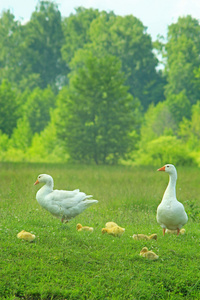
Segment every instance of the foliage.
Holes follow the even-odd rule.
[[[113,11],[108,12],[77,7],[74,14],[67,17],[62,17],[57,3],[41,0],[33,12],[29,21],[24,23],[16,19],[10,10],[2,11],[0,18],[0,159],[4,161],[65,161],[69,159],[83,161],[89,163],[134,163],[134,158],[146,155],[145,149],[165,138],[171,136],[177,141],[179,151],[183,151],[181,157],[186,153],[186,160],[190,165],[190,158],[200,166],[199,124],[200,66],[199,56],[200,50],[200,26],[198,20],[190,16],[180,17],[177,22],[169,25],[167,40],[161,38],[152,44],[152,39],[143,23],[133,15],[123,16],[115,15]],[[148,155],[147,161],[152,162]],[[159,59],[163,63],[161,68]],[[189,159],[187,148],[190,152]]]
[[[8,135],[4,134],[0,129],[0,146],[1,152],[3,152],[7,150],[9,146],[9,139]]]
[[[36,11],[32,14],[30,22],[25,26],[28,47],[27,50],[28,59],[30,60],[30,55],[32,58],[32,63],[31,65],[32,73],[39,73],[41,81],[40,82],[40,88],[46,88],[49,84],[53,86],[57,85],[59,88],[62,83],[62,77],[66,74],[67,70],[66,66],[61,56],[61,48],[63,44],[64,40],[63,31],[62,33],[61,15],[57,5],[55,3],[46,1],[40,1]]]
[[[189,220],[185,227],[187,233],[182,236],[166,235],[162,237],[162,229],[155,220],[156,208],[161,200],[168,178],[150,167],[136,168],[117,166],[96,166],[53,164],[1,164],[1,194],[0,209],[1,217],[0,236],[1,248],[0,255],[1,265],[0,298],[5,299],[18,299],[43,300],[54,299],[60,300],[67,299],[193,299],[198,299],[200,294],[199,275],[199,254],[197,246],[200,237],[199,224],[189,214]],[[79,188],[87,193],[92,193],[99,202],[96,206],[93,206],[67,224],[63,224],[39,206],[34,198],[39,186],[32,186],[40,172],[52,174],[57,189],[67,188],[72,189]],[[195,209],[198,210],[200,204],[197,196],[200,192],[199,178],[200,170],[195,168],[178,168],[177,196],[190,213],[192,206],[188,206],[190,200],[196,199]],[[114,238],[110,236],[101,234],[101,230],[107,221],[114,221],[126,229],[122,238]],[[144,245],[159,255],[159,259],[155,261],[148,261],[138,255]],[[148,241],[134,241],[131,236],[136,233],[142,233],[146,234],[157,233],[159,239]],[[24,229],[35,234],[36,238],[34,242],[30,243],[17,239],[17,233]],[[93,233],[75,231],[77,223],[94,227]]]
[[[83,48],[85,44],[87,44],[90,40],[89,33],[89,29],[92,22],[92,21],[100,15],[100,12],[96,9],[86,9],[83,7],[79,7],[75,9],[76,13],[71,15],[63,20],[62,24],[64,37],[65,37],[65,42],[62,47],[62,56],[69,66],[69,64],[74,56],[75,52],[79,49]]]
[[[199,85],[197,88],[197,80],[195,76],[195,71],[199,69],[200,63],[199,59],[200,45],[200,28],[198,20],[194,19],[190,16],[184,17],[179,17],[178,22],[169,26],[168,35],[168,40],[166,44],[167,60],[167,71],[168,69],[167,77],[168,83],[166,86],[166,94],[178,94],[184,90],[185,90],[187,98],[188,98],[191,104],[195,104],[198,99],[199,101]]]
[[[28,150],[26,154],[26,160],[28,161],[35,162],[33,161],[42,162],[66,162],[68,159],[68,155],[65,150],[64,148],[58,140],[57,135],[54,118],[52,114],[52,120],[40,134],[37,133],[33,136],[32,143]]]
[[[55,106],[55,96],[50,86],[47,87],[47,88],[43,90],[38,87],[36,88],[28,95],[26,103],[24,105],[23,110],[24,108],[24,113],[29,122],[31,130],[33,133],[37,132],[41,132],[47,125],[50,119],[50,109],[54,108]]]
[[[85,48],[95,51],[99,54],[104,55],[105,51],[108,53],[117,57],[121,60],[122,66],[122,71],[124,72],[126,80],[125,84],[129,87],[129,91],[134,97],[139,99],[145,111],[150,103],[156,103],[164,99],[163,92],[163,87],[164,83],[161,72],[156,73],[157,60],[153,52],[152,44],[150,36],[146,33],[146,29],[139,19],[131,15],[123,17],[104,13],[93,21],[89,30],[91,43],[86,44]]]
[[[190,150],[200,150],[200,121],[199,123],[200,117],[200,101],[199,101],[194,105],[192,107],[192,113],[191,120],[189,120],[185,118],[183,120],[180,124],[179,127],[180,127],[179,131],[179,135],[185,144],[186,142]]]
[[[169,107],[166,102],[158,103],[155,107],[154,105],[150,105],[147,112],[145,113],[140,132],[140,138],[141,136],[139,147],[144,148],[146,143],[163,135],[167,135],[172,134],[175,132],[177,127],[173,116],[169,109]]]
[[[2,20],[3,42],[4,46],[3,51],[9,50],[2,54],[2,62],[4,58],[4,61],[2,72],[3,75],[16,85],[20,86],[24,90],[27,86],[23,84],[27,81],[30,86],[31,82],[33,75],[37,82],[39,88],[46,88],[50,83],[55,90],[63,84],[63,78],[66,74],[67,68],[61,56],[61,49],[64,39],[61,22],[61,15],[56,4],[49,1],[39,1],[38,6],[31,16],[31,20],[24,25],[14,21],[14,16],[11,15],[9,11],[3,14]]]
[[[135,154],[135,160],[134,164],[139,165],[162,165],[168,163],[172,163],[176,165],[193,165],[196,163],[190,154],[189,150],[182,144],[180,140],[179,140],[174,136],[162,136],[158,138],[152,140],[148,142],[147,142],[144,148],[140,148]]]
[[[23,46],[22,39],[20,34],[21,30],[20,22],[14,20],[15,18],[13,14],[8,9],[7,11],[3,11],[0,20],[0,42],[1,46],[0,51],[0,84],[3,78],[9,81],[14,83],[19,78],[20,74],[20,68],[19,64],[20,56],[20,52],[22,49],[22,44]]]
[[[10,141],[10,146],[14,147],[12,148],[20,149],[24,151],[26,151],[29,146],[30,146],[32,138],[32,132],[27,118],[26,117],[22,117],[24,118],[18,119],[16,128],[14,128]]]
[[[7,80],[3,80],[2,84],[0,86],[0,130],[4,133],[10,135],[15,127],[19,116],[19,110],[16,93],[9,82]]]
[[[186,93],[187,92],[183,91],[178,94],[169,95],[166,100],[166,103],[169,108],[169,109],[172,114],[174,120],[177,126],[181,122],[183,118],[185,118],[189,119],[191,115],[191,107],[190,102],[186,95]]]
[[[112,56],[107,56],[100,58],[89,56],[84,60],[84,66],[73,73],[70,79],[70,85],[67,99],[61,97],[61,109],[58,108],[61,124],[58,123],[58,131],[60,138],[64,140],[71,157],[74,159],[85,161],[93,161],[96,163],[107,163],[110,161],[116,163],[127,151],[130,145],[128,132],[134,129],[134,110],[137,106],[137,101],[133,100],[131,95],[127,93],[127,87],[124,86],[124,77],[121,71],[121,66],[119,60]],[[66,105],[64,110],[63,105]]]

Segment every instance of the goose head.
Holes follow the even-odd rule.
[[[46,174],[40,174],[37,178],[36,182],[33,184],[36,185],[40,183],[44,183],[48,185],[48,186],[52,186],[53,188],[53,179],[50,175]]]
[[[157,170],[158,171],[163,171],[169,174],[170,175],[175,177],[176,179],[177,177],[177,172],[175,166],[172,164],[167,164]]]

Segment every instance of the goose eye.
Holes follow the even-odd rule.
[[[169,165],[165,166],[169,168]]]

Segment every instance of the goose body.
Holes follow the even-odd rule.
[[[169,175],[169,182],[164,194],[162,200],[157,209],[157,221],[161,226],[163,229],[163,236],[165,233],[166,228],[172,230],[177,230],[177,236],[179,233],[181,228],[187,223],[188,219],[188,217],[185,211],[183,204],[178,201],[176,197],[176,186],[177,174],[175,166],[171,164],[168,164],[157,170],[160,171],[164,171],[168,173]]]
[[[87,195],[83,192],[81,192],[77,189],[72,191],[60,190],[53,190],[54,183],[53,179],[50,175],[44,174],[40,174],[34,184],[35,185],[41,183],[45,184],[40,188],[36,194],[36,199],[41,206],[48,211],[57,218],[61,218],[62,223],[64,220],[67,222],[81,213],[90,206],[95,203],[99,201],[90,199],[92,196],[91,195]]]

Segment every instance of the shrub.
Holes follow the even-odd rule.
[[[161,165],[167,163],[172,163],[176,165],[195,165],[195,161],[193,157],[190,154],[188,149],[182,144],[180,140],[179,140],[174,136],[162,136],[147,143],[146,142],[146,146],[141,149],[141,147],[135,154],[135,160],[134,164],[139,165]]]

